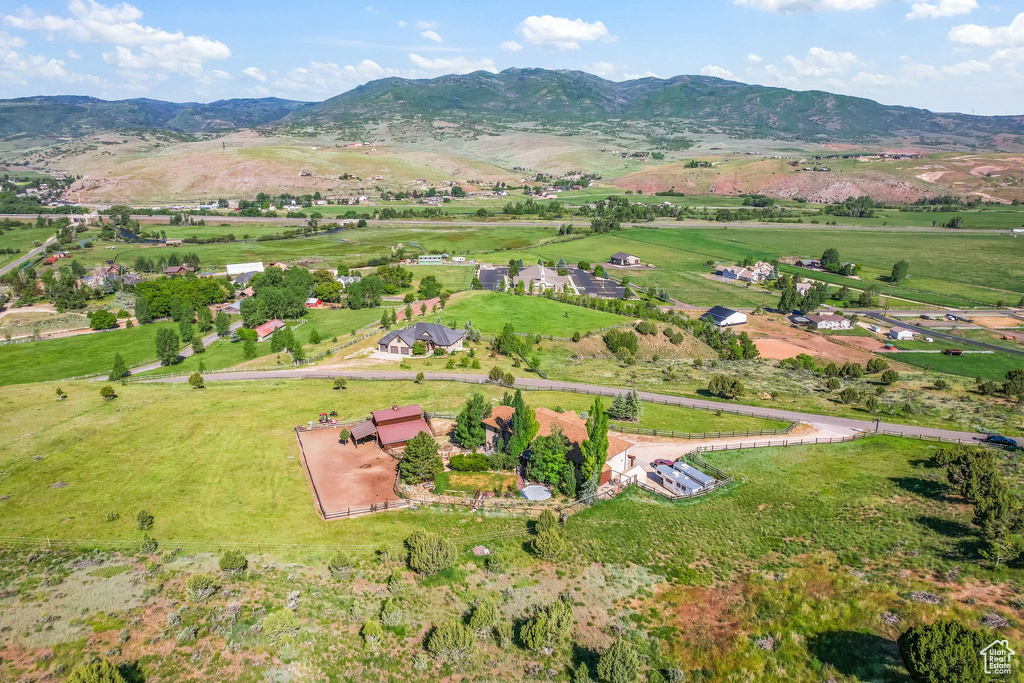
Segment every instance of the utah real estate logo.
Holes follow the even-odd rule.
[[[1011,673],[1011,661],[1015,653],[1010,647],[1007,640],[1003,639],[994,641],[979,652],[984,661],[984,673],[988,675],[1007,675]]]

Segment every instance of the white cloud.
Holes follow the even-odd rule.
[[[522,45],[514,40],[508,40],[503,42],[499,45],[500,49],[508,51],[517,52],[522,49]]]
[[[764,61],[764,58],[761,56],[750,52],[746,58],[748,62],[753,63],[760,63]]]
[[[432,30],[426,30],[420,33],[421,37],[440,43],[443,42],[442,37],[436,32]]]
[[[404,20],[398,20],[397,25],[400,27],[405,27],[407,26],[407,22]]]
[[[419,28],[424,29],[432,29],[438,27],[438,22],[435,20],[418,20],[416,23]]]
[[[232,78],[229,72],[218,69],[211,69],[208,73],[213,79],[220,80],[228,80]]]
[[[322,98],[336,95],[368,81],[391,76],[396,76],[401,73],[396,69],[382,67],[372,60],[363,60],[357,64],[341,66],[337,64],[311,61],[308,66],[294,68],[275,78],[273,84],[273,91],[288,93],[302,97]]]
[[[430,59],[414,53],[409,53],[409,59],[414,65],[423,70],[445,73],[457,73],[462,74],[480,70],[490,71],[497,74],[497,69],[493,60],[489,58],[483,58],[474,60],[463,57],[445,57]]]
[[[96,76],[78,73],[67,69],[65,61],[38,55],[22,55],[18,50],[26,45],[22,38],[0,31],[0,82],[7,84],[27,85],[41,79],[49,79],[69,83],[90,83],[97,86],[102,82]]]
[[[911,11],[905,16],[908,20],[949,17],[967,14],[978,8],[977,0],[938,0],[931,2],[914,2],[911,7]]]
[[[735,4],[754,8],[759,10],[782,13],[788,13],[829,10],[840,11],[860,10],[871,9],[879,5],[884,0],[734,0]]]
[[[66,53],[70,59],[81,59],[82,55],[72,49],[68,49]]]
[[[969,75],[978,72],[987,72],[991,70],[991,66],[986,62],[975,60],[968,60],[953,65],[942,67],[941,71],[945,74],[955,76],[960,76]]]
[[[260,82],[264,84],[267,80],[267,76],[261,69],[252,66],[247,68],[242,71],[243,74]]]
[[[642,73],[624,73],[623,76],[624,80],[635,80],[645,78],[662,78],[655,73],[649,70]]]
[[[1016,16],[1009,26],[991,27],[974,24],[959,25],[952,28],[949,33],[949,39],[954,42],[988,47],[1024,45],[1024,11]]]
[[[224,43],[201,36],[167,31],[139,23],[143,15],[139,9],[127,3],[111,6],[104,5],[94,0],[69,0],[69,16],[38,14],[26,7],[17,14],[5,14],[2,19],[7,25],[24,30],[36,30],[63,34],[78,42],[114,45],[115,51],[103,54],[104,60],[123,69],[132,69],[169,72],[200,76],[205,62],[228,58],[232,53]]]
[[[727,69],[716,65],[709,64],[702,68],[701,68],[700,72],[702,75],[715,77],[727,80],[735,80],[735,77],[733,73]]]
[[[587,22],[579,18],[573,20],[563,17],[556,17],[549,15],[542,16],[529,16],[520,23],[517,30],[526,41],[538,47],[551,50],[563,51],[580,49],[580,43],[599,39],[609,42],[615,39],[601,21]]]
[[[817,47],[813,47],[808,50],[807,57],[801,60],[789,54],[783,59],[800,75],[818,77],[845,72],[848,68],[858,63],[858,57],[850,52],[832,51]]]
[[[784,73],[781,68],[774,64],[768,64],[765,68],[765,72],[769,83],[775,85],[783,87],[795,87],[799,85],[799,79],[791,75]]]
[[[608,78],[612,76],[616,69],[616,65],[610,62],[604,61],[596,61],[591,64],[583,65],[582,70],[604,78]]]

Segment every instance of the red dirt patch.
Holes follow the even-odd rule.
[[[845,344],[856,337],[840,337],[843,343],[837,343],[829,338],[806,331],[780,319],[776,316],[750,316],[745,327],[763,357],[777,360],[794,357],[802,353],[827,361],[841,363],[850,362],[865,363],[871,358],[871,354],[861,348]]]
[[[371,442],[365,442],[356,447],[350,441],[345,445],[338,443],[339,429],[324,429],[298,433],[315,492],[326,512],[341,511],[396,499],[393,489],[396,472],[396,461]]]

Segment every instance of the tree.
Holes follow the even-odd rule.
[[[428,275],[419,282],[418,291],[421,299],[432,299],[439,296],[441,289],[441,285],[437,278],[433,275]]]
[[[835,248],[827,248],[822,255],[820,261],[822,268],[829,270],[834,267],[839,265],[840,258],[838,250]]]
[[[214,319],[214,327],[219,337],[224,337],[228,335],[230,331],[230,317],[223,311],[219,311]]]
[[[438,453],[438,446],[435,440],[426,432],[420,432],[409,441],[403,453],[399,468],[401,480],[406,483],[416,484],[430,479],[444,469],[443,463]]]
[[[530,479],[557,486],[563,479],[563,473],[567,468],[571,471],[574,466],[565,458],[570,448],[569,440],[565,437],[557,424],[550,435],[537,437],[532,445],[527,474]]]
[[[197,321],[200,332],[208,332],[213,329],[213,317],[208,307],[204,306],[199,308],[197,315]]]
[[[489,416],[491,412],[490,404],[481,393],[473,393],[468,399],[463,409],[457,416],[453,434],[455,440],[465,448],[474,451],[485,443],[486,435],[482,420]]]
[[[1002,389],[1007,398],[1014,399],[1019,403],[1024,404],[1024,369],[1015,369],[1008,371],[1005,375],[1005,380]]]
[[[549,654],[568,637],[573,624],[573,613],[571,604],[566,599],[560,599],[542,608],[530,619],[525,622],[520,630],[520,639],[525,647],[532,651]]]
[[[193,353],[196,354],[200,354],[205,353],[205,346],[203,340],[202,335],[197,333],[193,337],[191,345]]]
[[[900,260],[893,265],[890,277],[890,282],[900,283],[908,278],[909,264],[906,260]]]
[[[485,635],[497,621],[498,617],[498,613],[495,603],[492,599],[484,599],[475,607],[469,618],[468,623],[469,628],[479,635]]]
[[[899,380],[899,374],[896,370],[888,369],[883,372],[880,377],[880,382],[885,385],[891,385],[895,383]]]
[[[513,413],[510,426],[510,436],[505,449],[511,458],[518,458],[530,445],[539,430],[539,426],[533,410],[526,405],[520,390],[516,390],[512,403]]]
[[[90,325],[92,329],[97,330],[110,329],[118,326],[117,319],[112,312],[100,309],[94,312],[90,319]]]
[[[580,446],[583,457],[583,463],[581,467],[581,476],[584,481],[596,481],[607,458],[608,440],[608,417],[600,397],[596,397],[589,413],[586,425],[588,437]]]
[[[708,386],[708,390],[710,394],[724,398],[730,399],[735,398],[743,394],[745,389],[740,379],[720,374],[714,374],[711,379]]]
[[[189,343],[193,340],[194,333],[191,321],[183,317],[179,323],[179,335],[182,343]]]
[[[134,308],[134,313],[136,318],[140,324],[145,324],[152,323],[153,319],[149,304],[145,296],[137,295],[135,299]]]
[[[255,340],[251,339],[246,339],[243,345],[243,358],[246,360],[250,360],[256,358],[258,354]]]
[[[205,388],[204,378],[200,372],[193,372],[189,377],[188,384],[194,389],[201,389]]]
[[[465,660],[473,651],[475,644],[474,636],[470,628],[456,621],[448,621],[437,626],[427,639],[425,647],[428,652],[439,661],[443,663],[451,663]]]
[[[320,343],[322,339],[320,334],[316,328],[315,328],[310,331],[308,342],[311,344],[316,344]]]
[[[627,642],[623,640],[618,640],[599,657],[597,668],[597,673],[600,680],[609,683],[634,683],[639,680],[640,660],[639,656],[633,647]]]
[[[347,388],[347,380],[342,377],[338,377],[333,380],[333,388],[336,390],[343,390]]]
[[[413,355],[425,355],[427,350],[424,342],[420,340],[414,341],[411,351]]]
[[[560,529],[555,528],[553,529],[544,529],[531,539],[531,546],[534,552],[543,559],[552,560],[559,558],[564,554],[567,548],[563,533]]]
[[[99,660],[101,661],[80,664],[76,666],[66,680],[66,683],[125,683],[125,680],[117,668],[107,660]]]
[[[99,392],[102,398],[106,401],[112,400],[117,397],[113,387],[106,385],[101,387]]]
[[[437,533],[422,531],[415,532],[406,539],[405,544],[408,550],[408,564],[411,569],[421,574],[435,574],[454,565],[457,558],[457,551],[453,542]]]
[[[918,683],[980,683],[988,679],[983,670],[983,661],[978,653],[987,645],[985,636],[978,630],[970,628],[951,620],[941,620],[931,624],[917,625],[904,632],[897,640],[900,655],[911,678]]]
[[[783,290],[777,309],[780,313],[787,314],[791,313],[798,305],[799,296],[795,287],[789,287]]]
[[[155,341],[156,345],[156,353],[158,357],[163,365],[170,365],[177,362],[180,345],[178,335],[172,330],[168,328],[161,328],[157,333]]]
[[[247,560],[244,553],[238,550],[228,550],[223,553],[219,559],[219,566],[222,571],[229,574],[239,574],[245,571],[247,567]]]
[[[871,374],[881,372],[889,368],[888,363],[883,359],[875,357],[869,360],[865,368],[867,373]]]
[[[364,623],[361,629],[361,635],[366,645],[371,648],[376,648],[380,643],[384,636],[384,632],[380,623],[376,621],[369,621]]]
[[[127,373],[127,367],[120,353],[116,351],[113,361],[112,368],[108,377],[109,381],[117,381],[123,378]]]

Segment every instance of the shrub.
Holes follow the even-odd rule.
[[[624,349],[632,355],[636,355],[638,348],[638,337],[633,331],[613,329],[608,332],[602,337],[608,349],[613,353],[618,353],[620,349]]]
[[[912,679],[920,683],[940,683],[953,682],[966,683],[981,682],[987,680],[982,667],[982,659],[978,654],[986,644],[986,639],[980,631],[965,626],[956,621],[944,620],[929,624],[921,624],[906,631],[897,640],[898,649],[905,666]]]
[[[422,574],[434,574],[454,565],[457,555],[456,547],[452,541],[436,533],[423,531],[416,531],[404,541],[409,551],[408,558],[408,564],[411,569]]]
[[[70,675],[67,679],[67,683],[125,683],[125,680],[117,668],[107,660],[101,660],[97,662],[79,664],[72,670]]]
[[[198,625],[192,625],[184,628],[178,633],[175,639],[178,644],[186,644],[195,642],[197,638],[199,629]]]
[[[653,335],[657,334],[657,328],[656,324],[647,320],[639,322],[635,327],[636,331],[644,335]]]
[[[376,648],[383,639],[384,633],[383,629],[380,623],[376,621],[368,621],[363,624],[360,633],[366,645],[371,648]]]
[[[888,364],[884,359],[878,358],[871,358],[866,365],[866,372],[870,374],[881,372],[889,368]]]
[[[534,616],[522,625],[520,632],[520,639],[525,647],[531,651],[549,653],[568,637],[573,624],[573,614],[571,605],[565,599],[560,599],[544,607]]]
[[[500,649],[507,649],[511,647],[513,643],[514,628],[512,623],[508,621],[504,621],[496,624],[494,631],[496,643]]]
[[[155,521],[153,515],[143,508],[137,513],[136,518],[139,530],[148,530],[152,528]]]
[[[112,386],[106,385],[100,388],[99,392],[104,401],[113,400],[117,396]]]
[[[232,573],[236,574],[244,572],[247,568],[247,560],[243,552],[236,550],[228,550],[223,553],[219,559],[219,566],[222,571],[226,573]]]
[[[333,388],[336,390],[342,390],[346,389],[347,385],[347,380],[342,377],[338,377],[333,380]]]
[[[467,455],[455,455],[451,456],[449,463],[451,470],[465,472],[480,472],[488,470],[488,463],[486,455],[481,453],[474,453]]]
[[[558,522],[557,518],[553,512],[549,510],[544,510],[539,517],[534,528],[538,533],[542,531],[550,530],[558,528]]]
[[[855,403],[859,400],[860,394],[857,390],[851,387],[846,387],[839,394],[839,400],[844,404],[850,404]]]
[[[386,627],[394,627],[400,625],[402,618],[402,612],[398,602],[393,599],[388,599],[383,603],[380,614],[380,620],[382,625]]]
[[[354,567],[354,563],[352,559],[343,552],[339,551],[330,557],[327,563],[327,568],[330,575],[337,580],[344,580],[350,575]]]
[[[140,551],[145,554],[151,554],[157,551],[158,545],[157,541],[147,534],[145,534],[140,545]]]
[[[445,663],[451,663],[465,660],[472,653],[475,643],[473,633],[469,628],[455,621],[448,621],[436,627],[427,639],[426,646],[427,651],[439,661]]]
[[[202,374],[198,372],[193,372],[190,376],[188,382],[190,386],[194,389],[201,389],[205,388],[204,378]]]
[[[609,683],[633,683],[639,680],[640,660],[639,656],[633,647],[627,642],[623,640],[618,640],[599,657],[597,672],[600,679]]]
[[[826,383],[826,388],[830,391],[834,391],[840,388],[841,384],[838,378],[834,377],[829,377]]]
[[[539,532],[531,541],[531,546],[534,552],[540,557],[547,559],[555,559],[563,555],[566,549],[566,543],[560,529],[546,529]]]
[[[262,626],[263,631],[271,641],[275,641],[292,637],[300,628],[299,620],[293,611],[287,608],[283,608],[270,613],[264,618]]]
[[[430,435],[425,432],[420,432],[408,442],[399,466],[400,477],[403,482],[415,484],[432,479],[435,475],[443,470],[443,463],[438,452],[438,445]]]
[[[936,390],[945,390],[949,388],[949,383],[945,379],[939,378],[935,380],[933,385]]]
[[[496,606],[493,600],[485,599],[475,607],[468,621],[468,627],[479,635],[484,635],[497,622],[498,614]]]
[[[899,372],[890,369],[883,372],[880,377],[880,382],[885,385],[891,385],[895,383],[899,380]]]
[[[189,577],[185,585],[187,591],[190,597],[197,601],[204,601],[212,596],[217,590],[219,586],[213,578],[204,574],[197,574]]]
[[[418,372],[415,378],[415,383],[420,384],[425,380],[425,374],[421,371],[422,372]]]
[[[711,379],[708,386],[708,391],[712,395],[730,399],[742,395],[745,391],[742,383],[739,379],[720,374],[715,374]]]
[[[418,340],[413,343],[412,349],[412,355],[422,355],[426,354],[426,346],[424,342]]]

